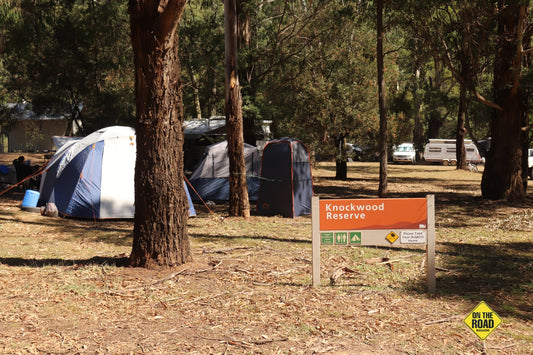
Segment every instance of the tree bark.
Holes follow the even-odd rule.
[[[491,123],[491,147],[488,153],[486,164],[481,183],[482,197],[494,200],[506,198],[510,201],[523,201],[525,197],[525,192],[521,174],[522,168],[521,124],[523,115],[526,109],[524,102],[524,90],[521,83],[523,52],[522,39],[528,7],[516,1],[506,0],[499,0],[500,13],[498,19],[498,39],[494,70],[494,103],[502,108],[494,111]]]
[[[183,181],[183,113],[178,45],[177,25],[187,0],[160,1],[157,7],[153,1],[131,0],[129,4],[131,35],[135,66],[135,86],[137,153],[135,172],[135,207],[133,247],[130,258],[131,265],[143,267],[166,266],[176,266],[192,260],[187,226],[188,212],[188,203]]]
[[[252,44],[252,27],[251,20],[253,15],[250,12],[249,1],[241,0],[236,0],[236,6],[238,17],[237,21],[238,29],[237,41],[238,43],[238,51],[245,50],[249,48]],[[250,62],[248,59],[244,64],[239,66],[239,77],[245,82],[245,94],[251,97],[256,97],[257,91],[254,75],[254,71],[257,70],[257,62]],[[256,127],[255,123],[257,118],[253,110],[249,110],[243,117],[243,132],[244,142],[252,145],[256,145],[257,138],[256,133]]]
[[[347,180],[347,165],[346,142],[346,135],[341,133],[336,136],[337,137],[336,142],[336,146],[340,149],[336,157],[336,173],[335,180]]]
[[[250,216],[250,208],[246,177],[246,168],[244,154],[243,121],[242,114],[242,100],[237,68],[237,13],[235,0],[224,0],[225,18],[225,108],[228,148],[230,174],[229,181],[229,215],[247,218]]]
[[[525,193],[527,196],[527,189],[529,177],[529,147],[531,131],[531,126],[530,104],[526,108],[522,113],[522,136],[521,134],[522,142],[522,181]],[[523,38],[523,50],[527,53],[524,58],[523,65],[526,70],[531,70],[533,59],[530,52],[531,50],[531,40],[533,35],[532,31],[526,31],[526,34]],[[526,85],[522,91],[523,99],[522,97],[522,102],[528,102],[531,90],[531,85]],[[526,16],[526,22],[527,20],[527,14]]]
[[[426,137],[428,139],[435,139],[440,138],[439,133],[440,129],[448,114],[443,115],[441,114],[438,106],[431,108],[427,120],[428,118]],[[434,70],[435,76],[433,81],[431,82],[432,88],[439,92],[443,92],[443,75],[444,69],[440,59],[435,56],[433,59],[434,65]]]
[[[414,120],[413,137],[413,141],[415,149],[415,158],[416,162],[420,162],[422,159],[422,154],[424,150],[424,136],[423,131],[422,116],[421,112],[423,107],[421,97],[419,94],[420,67],[418,59],[415,53],[414,67],[413,86],[413,116]]]
[[[200,98],[199,88],[199,84],[197,76],[196,69],[192,64],[192,59],[189,54],[187,61],[186,68],[189,73],[189,75],[191,82],[191,86],[193,91],[193,95],[194,99],[193,100],[196,113],[196,118],[200,119],[203,117],[202,112]]]
[[[387,158],[388,160],[387,143],[388,130],[387,123],[386,101],[385,92],[384,69],[383,39],[384,35],[383,20],[383,0],[377,0],[377,66],[378,86],[379,114],[380,118],[379,122],[380,126],[379,135],[380,170],[378,194],[381,198],[386,197],[387,193],[387,183],[388,167]]]
[[[456,132],[456,153],[457,169],[466,169],[466,152],[464,144],[464,139],[466,130],[465,127],[465,119],[466,111],[467,107],[466,96],[467,91],[464,83],[460,83],[460,90],[459,105],[457,121]]]
[[[472,71],[470,59],[470,45],[468,38],[469,25],[471,21],[469,16],[469,12],[465,11],[460,13],[463,20],[463,28],[461,32],[461,47],[459,51],[460,73],[462,79],[459,83],[460,87],[458,112],[456,130],[456,153],[457,169],[465,169],[467,165],[466,158],[466,152],[464,142],[466,131],[465,126],[465,122],[467,111],[467,85],[471,86]]]

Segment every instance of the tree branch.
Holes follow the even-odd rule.
[[[503,111],[503,108],[497,104],[483,97],[474,87],[470,88],[477,100],[487,106],[495,109],[501,112]]]

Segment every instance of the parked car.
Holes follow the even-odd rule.
[[[392,156],[393,156],[393,162],[405,162],[413,164],[415,162],[416,158],[416,151],[413,143],[403,143],[394,148]]]

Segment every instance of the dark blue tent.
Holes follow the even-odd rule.
[[[311,201],[313,194],[311,168],[308,150],[303,143],[296,139],[292,138],[282,138],[268,142],[264,149],[262,160],[260,186],[258,195],[257,210],[258,214],[263,215],[280,215],[286,217],[295,217],[311,213]]]

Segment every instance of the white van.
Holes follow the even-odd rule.
[[[414,163],[416,158],[416,152],[413,143],[403,143],[395,147],[395,148],[393,152],[393,162],[403,162]]]
[[[424,160],[427,162],[436,162],[441,163],[444,165],[456,165],[456,139],[430,139],[426,145],[424,151]],[[464,140],[464,144],[466,152],[466,161],[474,163],[483,163],[484,161],[474,143],[470,140]]]

